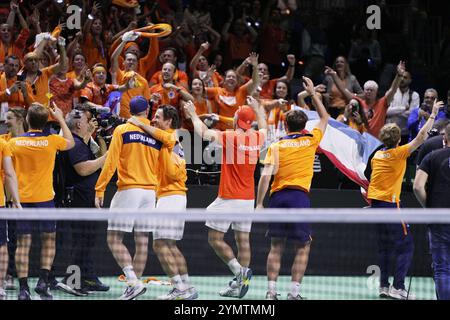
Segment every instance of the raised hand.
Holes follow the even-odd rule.
[[[287,59],[290,65],[293,66],[295,65],[296,61],[296,59],[295,55],[292,54],[288,54],[287,57]]]
[[[405,63],[404,61],[400,61],[397,67],[397,73],[399,76],[403,76],[406,71]]]
[[[207,51],[210,47],[210,46],[209,42],[205,42],[203,43],[202,43],[200,47],[202,52],[203,52]]]
[[[10,9],[15,12],[17,12],[19,8],[19,4],[17,0],[12,0],[10,3]]]
[[[249,55],[249,57],[248,58],[251,65],[255,67],[258,65],[258,61],[259,55],[257,53],[253,52]]]
[[[61,109],[57,107],[57,106],[53,101],[52,104],[52,108],[49,108],[49,111],[50,113],[53,117],[55,119],[60,123],[65,121],[64,119],[64,115]]]
[[[325,66],[325,70],[324,73],[325,75],[329,75],[332,76],[337,74],[336,71],[331,68],[332,67]]]
[[[312,96],[315,94],[315,90],[314,85],[311,79],[307,78],[308,77],[303,77],[303,86],[304,88],[308,93],[311,97]]]
[[[190,101],[187,101],[184,105],[184,109],[187,115],[191,115],[195,114],[196,110],[195,106],[193,102],[189,100]]]
[[[444,105],[443,101],[439,101],[439,103],[436,98],[433,105],[432,113],[435,117],[439,112],[440,110]]]
[[[98,2],[94,2],[94,4],[92,8],[91,15],[94,16],[97,14],[101,7],[101,6]]]
[[[247,96],[247,98],[246,100],[248,105],[256,112],[258,111],[260,105],[258,101],[258,100],[251,96]]]
[[[122,41],[127,42],[131,41],[135,41],[137,39],[141,36],[141,32],[129,31],[122,35]]]

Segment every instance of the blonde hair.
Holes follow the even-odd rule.
[[[397,146],[401,139],[401,131],[400,127],[396,124],[395,123],[391,123],[383,126],[380,132],[379,137],[379,138],[387,148],[392,148]]]

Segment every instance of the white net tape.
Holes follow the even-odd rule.
[[[151,210],[143,209],[98,209],[90,208],[46,209],[0,209],[0,220],[44,220],[105,221],[113,219],[153,220],[164,219],[197,222],[208,220],[223,220],[239,222],[247,221],[260,222],[299,222],[322,223],[397,223],[401,221],[417,224],[428,224],[432,223],[443,224],[450,224],[450,209],[423,209],[419,208],[409,209],[380,209],[352,208],[344,209],[330,208],[298,209],[265,209],[252,212],[238,212],[232,210],[220,212],[201,209],[189,209],[181,211],[155,209]]]

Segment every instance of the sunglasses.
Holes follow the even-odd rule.
[[[37,95],[37,90],[35,84],[32,84],[31,86],[33,94],[33,95]]]

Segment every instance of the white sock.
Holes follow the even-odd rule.
[[[241,271],[242,266],[239,263],[236,258],[234,258],[228,262],[228,266],[233,274],[236,276],[238,276]]]
[[[192,285],[188,274],[184,274],[180,276],[182,281],[185,285],[187,287],[192,287]]]
[[[133,266],[129,265],[131,266],[125,266],[123,269],[123,271],[126,277],[128,283],[129,282],[133,282],[138,280],[133,268]]]
[[[293,282],[295,281],[291,282],[291,291],[290,289],[291,294],[295,297],[295,296],[299,295],[300,291],[300,283],[298,282]]]
[[[183,282],[180,276],[181,275],[176,275],[170,279],[175,288],[179,289],[177,290],[183,291],[187,288],[186,287]]]
[[[268,291],[273,292],[277,292],[276,287],[276,281],[268,281]]]

